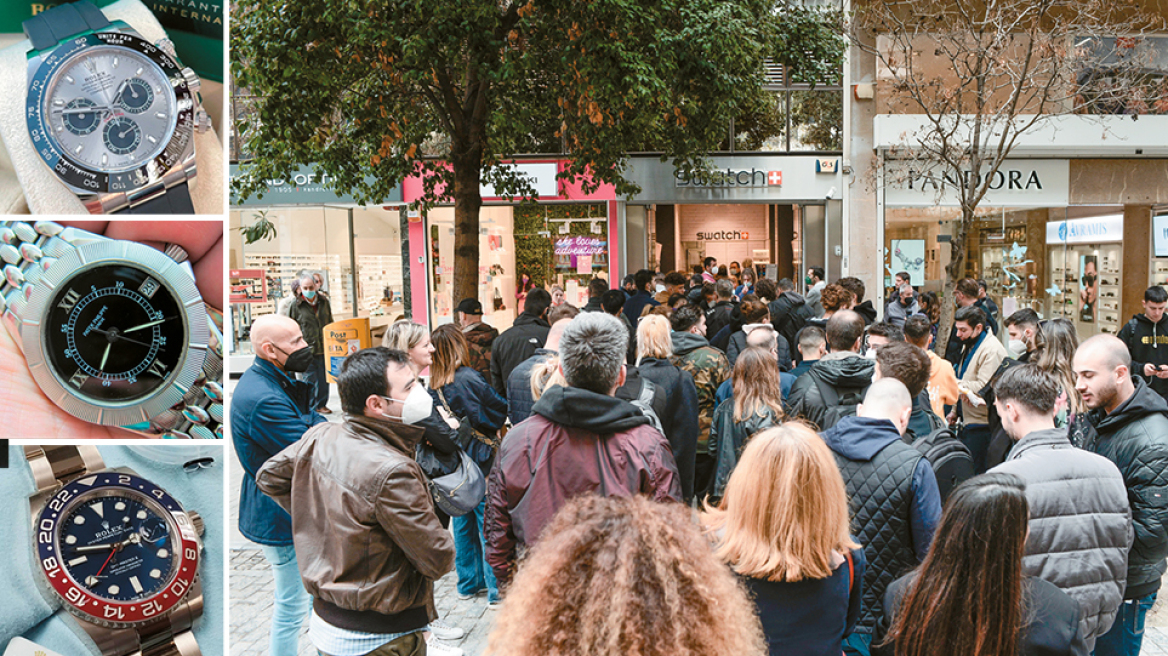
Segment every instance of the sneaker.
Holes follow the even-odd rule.
[[[498,610],[502,605],[502,600],[489,601],[487,606],[488,610]]]
[[[464,601],[472,599],[486,593],[486,589],[482,589],[468,594],[459,592],[457,594],[457,599]]]
[[[427,654],[433,656],[463,656],[464,652],[460,648],[444,644],[435,640],[432,632],[431,639],[427,640],[426,649]]]
[[[465,631],[461,628],[450,625],[441,620],[435,620],[429,623],[429,630],[434,637],[443,640],[459,640],[465,636]]]

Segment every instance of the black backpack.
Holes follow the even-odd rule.
[[[940,492],[942,503],[944,503],[951,491],[962,482],[974,476],[975,472],[972,456],[968,448],[959,440],[948,426],[943,425],[935,428],[926,436],[914,439],[909,443],[927,459],[933,468]],[[911,439],[911,434],[906,434],[906,438]]]
[[[841,393],[815,376],[814,381],[825,404],[822,421],[819,430],[825,431],[835,425],[845,417],[856,415],[857,407],[862,401],[867,388],[847,388]]]

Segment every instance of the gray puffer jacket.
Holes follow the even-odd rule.
[[[1095,640],[1109,629],[1123,600],[1126,581],[1128,555],[1133,539],[1132,519],[1123,477],[1114,463],[1099,455],[1072,447],[1064,428],[1036,431],[1028,434],[1013,447],[1007,460],[991,471],[1017,475],[1026,481],[1026,494],[1030,509],[1030,532],[1023,561],[1024,573],[1053,583],[1079,602],[1081,612],[1080,631],[1089,649],[1093,649]]]

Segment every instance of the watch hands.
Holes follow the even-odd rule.
[[[127,540],[106,544],[77,547],[73,547],[71,550],[76,553],[90,553],[108,550],[112,550],[117,551],[131,544],[139,544],[141,541],[141,536],[137,533],[131,533]]]
[[[123,333],[127,333],[136,331],[142,329],[158,325],[176,317],[166,317],[166,318],[158,320],[130,328],[121,332]]]
[[[120,340],[152,349],[152,345],[150,344],[133,339],[125,337],[120,333],[103,330],[96,328],[92,328],[92,331],[110,338],[115,342]],[[159,347],[160,350],[164,350],[163,347]]]
[[[103,355],[103,357],[99,368],[104,370],[112,345],[112,342],[107,342],[107,346]]]
[[[113,549],[110,553],[106,560],[98,571],[94,576],[95,578],[101,575],[101,574],[117,552],[118,552],[118,549]]]

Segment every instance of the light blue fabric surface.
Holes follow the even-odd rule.
[[[0,651],[13,637],[22,636],[65,656],[97,655],[96,646],[76,625],[74,620],[36,579],[41,575],[33,569],[32,545],[30,538],[31,521],[28,499],[34,490],[31,476],[21,447],[12,445],[9,449],[9,469],[0,471],[0,585]],[[204,549],[200,571],[205,603],[204,615],[195,625],[194,633],[204,656],[224,656],[224,607],[225,585],[224,571],[225,525],[223,497],[226,453],[222,445],[198,445],[168,444],[173,450],[184,450],[185,460],[209,456],[215,459],[214,466],[191,473],[184,472],[181,463],[164,463],[135,452],[132,446],[98,446],[107,467],[128,467],[158,484],[190,511],[197,511],[205,520]]]

